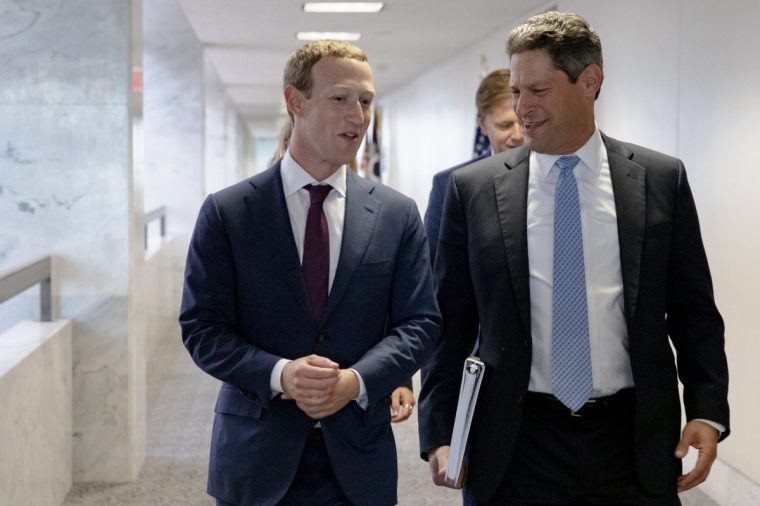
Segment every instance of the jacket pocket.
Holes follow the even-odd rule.
[[[221,414],[227,414],[255,418],[260,418],[262,409],[260,402],[256,399],[252,397],[244,395],[240,390],[226,384],[221,387],[217,400],[215,408],[215,412]]]
[[[671,232],[672,224],[672,219],[667,219],[659,223],[652,225],[646,227],[645,231],[645,235],[646,239],[651,240],[669,236]]]
[[[392,272],[392,263],[389,259],[385,261],[359,264],[356,269],[354,275],[356,277],[366,277],[388,275]]]

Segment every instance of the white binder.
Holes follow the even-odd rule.
[[[445,485],[451,488],[460,489],[464,486],[466,471],[466,464],[464,456],[471,424],[475,409],[478,394],[482,381],[486,365],[476,357],[468,357],[464,364],[462,379],[451,441],[448,464],[445,479]]]

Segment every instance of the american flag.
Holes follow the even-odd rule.
[[[491,151],[491,148],[489,138],[483,134],[479,126],[476,123],[476,128],[474,144],[473,153],[473,158],[478,158],[482,156],[489,155]]]

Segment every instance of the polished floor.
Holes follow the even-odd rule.
[[[214,501],[205,494],[206,467],[208,462],[208,449],[214,404],[218,383],[197,369],[182,346],[178,336],[161,344],[152,358],[148,386],[149,413],[146,460],[136,483],[117,485],[94,484],[74,486],[63,506],[152,506],[156,505],[213,506]],[[416,417],[395,427],[399,457],[399,504],[414,506],[452,506],[461,504],[459,492],[435,487],[430,481],[427,466],[418,456]],[[715,502],[696,490],[682,495],[684,506],[716,506]]]

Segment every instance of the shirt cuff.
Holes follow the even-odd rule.
[[[284,368],[291,360],[286,359],[282,358],[283,359],[278,360],[272,370],[270,377],[270,387],[271,393],[270,398],[273,398],[280,394],[284,392],[281,383],[281,375]]]
[[[720,439],[720,437],[725,431],[725,426],[716,422],[709,420],[697,418],[698,419],[693,419],[696,421],[700,421],[709,425],[714,428],[720,433],[718,435]]]
[[[369,404],[365,386],[362,378],[358,371],[354,369],[349,368],[348,370],[352,371],[356,375],[358,379],[359,385],[359,393],[355,400],[355,401],[362,409],[366,411]]]

